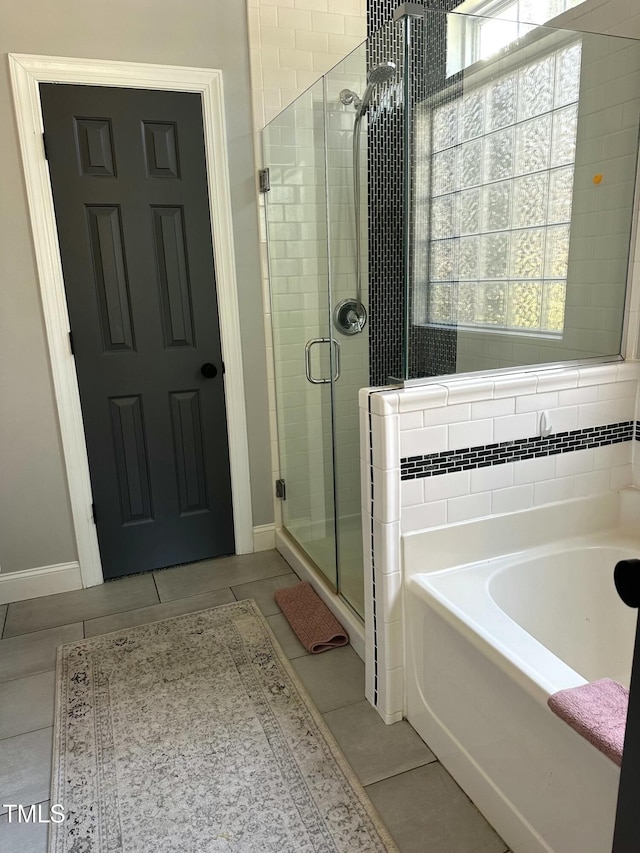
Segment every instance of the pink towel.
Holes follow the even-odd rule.
[[[293,587],[280,589],[274,593],[274,598],[303,646],[311,653],[315,654],[345,645],[349,642],[348,634],[336,619],[308,582],[303,582]]]
[[[629,695],[628,689],[612,679],[605,678],[600,680],[577,687],[560,691],[549,697],[548,704],[552,711],[565,721],[580,734],[617,764],[621,766]]]

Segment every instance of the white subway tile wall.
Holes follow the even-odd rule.
[[[260,130],[300,94],[359,45],[366,38],[366,0],[267,0],[248,0],[248,16],[255,129]]]
[[[326,207],[314,203],[316,192],[325,191],[324,138],[322,92],[315,88],[298,100],[294,106],[269,129],[264,144],[270,160],[271,187],[267,207],[263,209],[270,239],[271,301],[268,315],[272,331],[271,356],[273,367],[273,408],[277,407],[280,442],[274,450],[275,472],[287,480],[287,503],[283,508],[286,525],[305,542],[326,540],[333,522],[333,458],[328,386],[310,384],[305,377],[305,344],[311,339],[323,337],[329,307],[327,247],[322,238],[326,233]],[[315,377],[329,376],[328,347],[319,344],[313,351],[312,367]]]
[[[319,539],[325,549],[334,525],[333,482],[336,477],[341,589],[353,606],[362,613],[364,591],[360,537],[360,441],[358,391],[369,382],[367,328],[362,335],[342,336],[332,326],[329,307],[356,295],[355,232],[352,163],[353,108],[341,104],[339,94],[344,87],[361,93],[365,85],[365,51],[355,51],[327,76],[325,90],[320,82],[299,98],[264,131],[265,159],[270,169],[271,188],[263,208],[269,234],[270,278],[275,367],[274,398],[278,402],[279,454],[278,474],[286,479],[288,497],[293,503],[281,507],[285,526],[304,539],[307,550],[315,557]],[[313,385],[306,381],[304,370],[305,345],[311,338],[326,338],[332,332],[340,353],[340,375],[333,389],[333,423],[335,427],[332,444],[331,396],[328,386]],[[365,148],[362,152],[361,244],[363,284],[362,299],[367,304],[367,245]],[[313,376],[329,377],[328,347],[320,343],[313,351],[315,356],[326,350],[324,363],[313,361]],[[375,460],[383,468],[388,459]]]
[[[612,34],[632,38],[640,38],[640,13],[632,0],[623,4],[616,0],[592,0],[588,4],[580,5],[564,14],[553,24],[563,27],[567,26],[586,31]]]
[[[326,78],[326,129],[328,164],[327,174],[331,303],[334,308],[344,299],[356,297],[356,228],[353,191],[353,160],[352,153],[354,109],[339,102],[341,89],[349,89],[362,94],[366,85],[366,57],[364,48],[358,48],[336,66]],[[334,387],[335,455],[339,526],[339,542],[343,590],[358,608],[362,606],[364,590],[360,568],[361,554],[347,546],[346,528],[358,530],[360,525],[359,462],[359,414],[358,395],[361,388],[369,385],[369,333],[366,325],[363,333],[353,336],[342,336],[327,319],[327,328],[338,342],[340,349],[340,377]],[[359,226],[360,230],[362,293],[363,304],[368,305],[368,244],[366,158],[366,130],[363,127],[360,166],[361,185]],[[374,465],[382,465],[382,460],[375,459]],[[345,4],[345,12],[354,5]]]
[[[284,108],[359,45],[366,37],[366,0],[247,0],[255,139],[256,168],[273,164],[264,162],[261,130]],[[302,119],[284,131],[279,154],[284,154],[283,171],[274,173],[277,194],[269,196],[273,260],[285,262],[274,270],[282,283],[311,277],[327,276],[327,215],[320,209],[325,203],[324,173],[319,181],[315,154],[309,167],[304,165],[304,152],[291,149],[293,135],[301,148],[313,149],[318,128]],[[333,181],[330,197],[333,244],[331,267],[334,301],[353,292],[353,219],[349,220],[350,163],[344,147],[349,146],[354,113],[338,104],[327,116],[327,140],[331,155],[330,177]],[[355,522],[359,514],[357,389],[368,384],[368,355],[365,337],[345,344],[343,377],[336,397],[339,413],[338,461],[348,482],[341,492],[341,514],[352,513]],[[267,249],[265,195],[259,199],[262,270],[262,286],[266,328],[271,438],[271,460],[274,479],[281,475],[276,414],[276,391],[270,289]],[[334,79],[334,84],[362,91],[365,83],[364,60],[352,59]],[[288,333],[292,363],[300,358],[300,329],[295,328],[296,312],[291,311]],[[293,293],[273,304],[288,312],[296,298]],[[366,202],[362,218],[364,271],[366,282]],[[282,503],[276,503],[276,527],[282,524]],[[299,308],[312,308],[308,295]],[[286,364],[279,383],[283,386]],[[362,193],[366,200],[366,179]],[[328,458],[322,473],[325,477]]]
[[[476,398],[477,382],[455,379],[404,391],[366,389],[359,395],[365,440],[362,449],[363,483],[373,482],[363,503],[364,546],[370,550],[366,596],[367,613],[376,613],[376,629],[367,652],[367,694],[387,723],[400,718],[403,711],[401,667],[397,666],[401,649],[394,647],[401,584],[400,541],[403,534],[618,490],[638,482],[640,446],[634,424],[638,418],[639,362],[630,362],[592,367],[542,370],[494,378],[484,383],[484,399]],[[516,443],[521,455],[529,455],[525,448],[540,435],[540,416],[548,412],[555,454],[471,468],[453,461],[447,472],[405,479],[413,463],[407,458],[465,450],[484,452],[484,446],[506,441]],[[369,434],[378,466],[370,466]],[[554,435],[572,431],[587,431],[564,437]],[[377,445],[388,440],[389,452]],[[370,512],[374,517],[372,545]],[[495,447],[493,459],[504,449]]]

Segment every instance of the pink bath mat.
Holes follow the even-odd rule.
[[[315,654],[348,644],[349,638],[347,633],[313,589],[310,583],[302,582],[296,586],[277,590],[274,594],[274,598],[301,643],[310,653]]]
[[[580,686],[560,691],[549,697],[548,704],[552,711],[619,766],[621,765],[629,695],[628,689],[612,679],[606,678]]]

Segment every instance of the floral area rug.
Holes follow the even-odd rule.
[[[240,602],[128,629],[60,647],[58,651],[52,803],[62,804],[67,819],[51,826],[49,853],[380,853],[397,850],[321,718],[307,696],[253,601]]]

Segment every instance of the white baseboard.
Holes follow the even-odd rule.
[[[79,562],[70,562],[12,572],[0,573],[0,605],[27,599],[74,590],[83,588]]]
[[[275,524],[271,523],[271,524],[262,525],[253,527],[253,536],[254,552],[270,550],[274,549],[276,541],[275,536]]]

